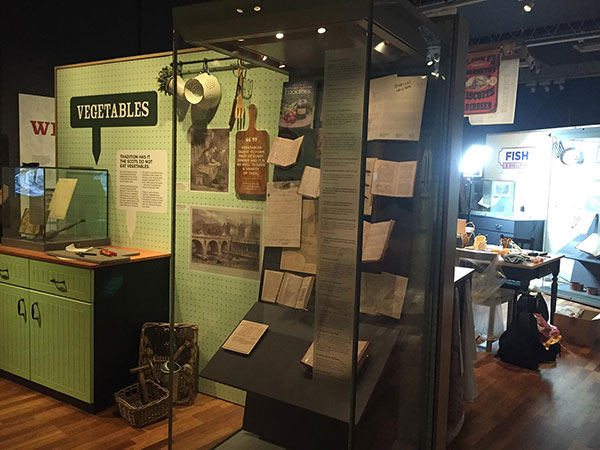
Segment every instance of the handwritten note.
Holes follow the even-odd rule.
[[[396,74],[372,80],[370,86],[368,130],[368,140],[401,140],[418,141],[420,137],[420,132],[426,92],[427,79],[420,76],[399,77]]]

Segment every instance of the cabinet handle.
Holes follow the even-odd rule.
[[[0,269],[0,277],[5,278],[3,279],[8,279],[9,277],[9,270],[7,269]]]
[[[18,300],[17,307],[18,315],[23,317],[25,322],[26,320],[26,318],[25,309],[21,310],[21,305],[25,306],[24,305],[24,303],[25,303],[23,298],[22,298]]]
[[[38,321],[38,326],[41,327],[41,318],[40,313],[39,306],[37,302],[36,302],[32,304],[31,309],[31,315],[32,319]],[[38,314],[36,318],[35,312],[36,308],[38,313]]]
[[[54,283],[57,288],[57,289],[61,290],[60,289],[58,285],[61,284],[65,287],[63,288],[66,289],[66,283],[63,279],[63,281],[59,281],[53,278],[49,281],[53,283]]]

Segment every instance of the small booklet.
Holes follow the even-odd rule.
[[[359,340],[358,344],[357,365],[357,370],[360,370],[368,357],[368,349],[370,345],[369,341],[363,341]],[[301,360],[302,365],[309,371],[312,371],[314,364],[314,341],[309,347],[307,351],[304,355]]]
[[[261,296],[261,300],[266,302],[275,303],[297,309],[306,309],[308,305],[313,289],[315,276],[301,276],[288,272],[284,272],[269,270],[265,270],[263,281],[263,286]]]
[[[414,187],[417,165],[417,161],[409,161],[399,162],[377,159],[375,162],[372,182],[371,193],[377,195],[396,197],[413,197],[414,193]]]
[[[313,198],[318,198],[320,194],[320,170],[321,169],[309,166],[305,166],[300,182],[298,189],[298,194],[308,197]]]
[[[262,291],[261,296],[261,300],[272,303],[276,302],[280,287],[284,276],[284,272],[271,270],[265,270],[264,273]]]
[[[363,226],[362,262],[375,262],[383,259],[388,246],[390,236],[395,223],[394,220],[384,221],[385,222],[372,223],[364,221]]]
[[[223,349],[247,355],[249,355],[252,351],[267,329],[268,325],[250,321],[242,320],[222,346]]]
[[[385,273],[378,274],[363,272],[361,278],[360,312],[367,314],[377,314],[400,319],[406,295],[408,282],[408,278],[389,273]]]
[[[301,136],[293,140],[281,137],[276,137],[271,147],[267,161],[268,163],[283,167],[288,167],[296,163],[303,140],[304,136]]]

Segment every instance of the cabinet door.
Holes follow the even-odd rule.
[[[0,369],[4,370],[13,374],[29,379],[30,375],[29,358],[29,324],[30,320],[29,301],[29,290],[3,284],[0,284]]]
[[[53,295],[31,291],[30,298],[30,315],[31,380],[35,382],[89,403],[93,402],[93,373],[92,369],[93,357],[93,310],[91,304]]]

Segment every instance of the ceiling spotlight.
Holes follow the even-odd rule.
[[[244,10],[240,8],[237,8],[236,11],[237,13],[242,14],[244,13]]]
[[[267,56],[266,55],[262,55],[261,59],[263,60],[261,61],[266,61],[267,60]]]
[[[534,6],[534,0],[526,0],[524,1],[523,10],[527,13],[531,12]]]
[[[433,77],[438,78],[440,77],[440,73],[438,72],[432,71],[431,74]]]
[[[275,36],[278,39],[283,39],[284,35],[284,33],[282,32],[277,32]]]
[[[244,42],[246,40],[244,38],[240,38],[236,41],[240,42]]]
[[[323,34],[327,31],[325,27],[321,27],[317,29],[317,31],[319,34]]]
[[[261,11],[261,9],[262,9],[260,5],[255,5],[253,8],[254,11],[257,12]]]
[[[432,66],[434,63],[434,61],[432,60],[428,60],[426,64],[428,66]]]
[[[287,66],[283,63],[280,63],[278,67],[281,69],[285,68]]]

